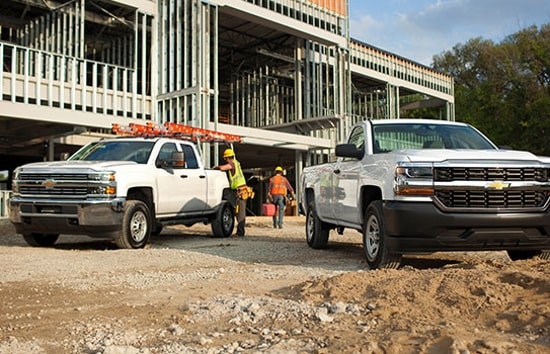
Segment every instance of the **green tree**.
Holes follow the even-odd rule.
[[[535,25],[509,36],[500,43],[496,44],[489,40],[474,38],[463,44],[458,44],[450,50],[434,57],[432,65],[435,69],[453,76],[455,80],[456,119],[470,123],[482,130],[498,144],[510,146],[516,149],[528,150],[538,154],[550,155],[550,145],[546,143],[546,133],[550,132],[550,23],[538,29]]]

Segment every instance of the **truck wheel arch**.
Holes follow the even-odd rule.
[[[373,201],[378,200],[382,200],[382,192],[380,188],[376,186],[363,186],[361,189],[359,204],[361,207],[361,215],[365,215],[368,207]]]
[[[140,200],[148,206],[153,218],[155,217],[155,204],[153,200],[153,193],[151,187],[133,187],[128,190],[126,200]]]

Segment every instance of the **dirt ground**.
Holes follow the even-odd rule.
[[[0,221],[0,353],[86,353],[119,354],[152,353],[428,353],[550,353],[550,262],[541,259],[511,262],[503,252],[451,253],[406,257],[404,266],[397,270],[368,270],[362,253],[360,233],[348,230],[341,236],[332,232],[327,250],[311,250],[305,242],[303,217],[287,217],[284,229],[272,229],[269,217],[248,217],[246,238],[211,239],[208,226],[170,227],[151,240],[151,245],[144,250],[117,250],[110,241],[64,235],[53,248],[29,248],[6,220]]]

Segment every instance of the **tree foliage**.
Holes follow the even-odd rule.
[[[539,29],[535,26],[529,27],[509,36],[499,44],[480,38],[474,38],[463,44],[458,44],[451,50],[433,57],[433,68],[450,75],[455,79],[456,120],[463,121],[473,124],[493,139],[497,144],[510,146],[516,149],[527,150],[543,155],[550,155],[550,145],[547,141],[546,133],[550,133],[550,24],[545,24]]]

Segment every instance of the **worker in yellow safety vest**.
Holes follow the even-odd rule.
[[[283,169],[280,165],[275,168],[275,175],[269,179],[268,194],[268,200],[271,200],[273,204],[275,204],[277,209],[273,217],[273,228],[283,228],[283,218],[288,197],[287,196],[288,192],[291,194],[291,198],[295,199],[294,189],[288,180],[283,174]]]
[[[240,164],[235,157],[234,150],[229,148],[224,151],[223,156],[225,163],[214,167],[213,168],[218,170],[227,171],[230,187],[233,192],[232,198],[232,202],[236,209],[237,229],[237,236],[245,236],[246,207],[247,199],[249,198],[253,198],[254,194],[251,188],[247,186],[245,177]]]

